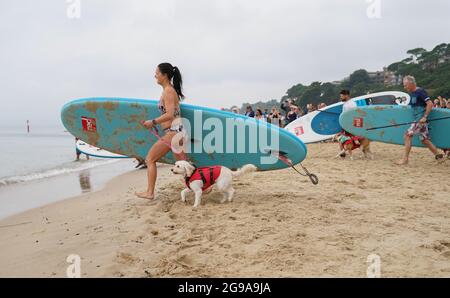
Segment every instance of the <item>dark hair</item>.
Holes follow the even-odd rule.
[[[340,94],[343,95],[350,95],[350,91],[346,89],[342,90],[341,90]]]
[[[174,66],[173,66],[169,63],[162,63],[158,65],[158,69],[159,69],[161,73],[167,75],[168,79],[173,81],[173,86],[179,97],[183,100],[184,96],[182,92],[182,77],[178,67]]]

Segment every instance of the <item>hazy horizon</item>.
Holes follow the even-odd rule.
[[[364,0],[347,0],[345,5],[331,0],[302,1],[292,0],[271,1],[265,0],[201,0],[185,1],[179,0],[157,1],[81,0],[80,18],[73,18],[66,10],[77,1],[31,0],[1,0],[0,5],[0,85],[2,92],[0,127],[25,127],[26,119],[30,119],[32,127],[62,128],[59,117],[61,107],[72,99],[100,96],[157,99],[162,91],[153,78],[155,68],[159,63],[168,61],[179,67],[183,75],[187,103],[217,108],[281,98],[290,87],[298,83],[309,84],[314,81],[333,81],[342,79],[355,70],[363,68],[373,72],[407,57],[406,51],[420,46],[429,50],[439,44],[450,41],[449,1],[437,0],[424,2],[416,0],[380,1],[380,18],[368,17],[367,8],[374,4]]]

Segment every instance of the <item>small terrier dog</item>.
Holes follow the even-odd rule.
[[[232,201],[235,190],[232,186],[232,179],[257,170],[256,166],[249,164],[236,171],[232,171],[228,168],[223,166],[218,166],[198,168],[188,161],[177,161],[171,171],[175,174],[183,175],[185,179],[186,187],[185,189],[181,191],[181,201],[186,202],[186,194],[193,191],[195,195],[195,199],[194,208],[198,208],[200,206],[202,193],[210,188],[214,184],[216,184],[218,190],[224,194],[221,203]]]

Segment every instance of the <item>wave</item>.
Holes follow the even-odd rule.
[[[48,178],[64,174],[78,172],[89,169],[99,166],[114,163],[119,161],[110,159],[108,160],[95,160],[75,162],[66,163],[57,167],[37,172],[30,173],[22,175],[13,176],[2,178],[0,180],[0,187],[20,183],[36,180]]]

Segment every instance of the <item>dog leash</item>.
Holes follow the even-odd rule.
[[[293,169],[299,174],[304,177],[308,177],[314,185],[317,185],[319,182],[318,176],[314,174],[309,172],[307,168],[301,163],[300,164],[300,165],[303,171],[303,173],[296,168],[293,164],[291,160],[285,156],[286,155],[280,152],[269,150],[269,154],[276,157],[285,164]]]

